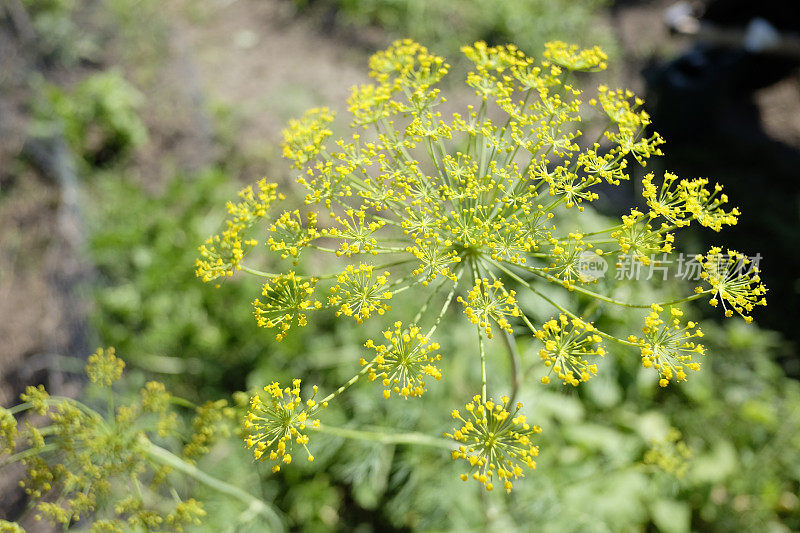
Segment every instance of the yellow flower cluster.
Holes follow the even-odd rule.
[[[394,294],[388,290],[388,271],[375,275],[373,265],[362,263],[356,266],[350,265],[336,278],[337,284],[330,288],[331,295],[328,300],[328,304],[333,307],[337,307],[336,316],[343,316],[352,317],[359,324],[374,314],[382,315],[391,308],[387,302]]]
[[[36,520],[46,520],[59,529],[66,529],[88,519],[92,524],[91,532],[143,530],[183,532],[185,527],[198,524],[205,513],[201,503],[193,499],[182,499],[178,487],[171,487],[168,492],[159,486],[176,465],[182,465],[184,472],[195,468],[190,464],[196,458],[152,444],[153,426],[150,413],[165,415],[170,411],[171,397],[162,384],[149,381],[141,392],[141,401],[133,399],[132,403],[113,406],[109,401],[109,412],[100,412],[76,399],[49,395],[43,386],[29,386],[19,398],[24,402],[7,410],[0,407],[0,454],[14,452],[15,440],[24,448],[8,459],[24,464],[26,472],[19,485],[30,498],[29,509]],[[90,356],[86,369],[87,378],[100,386],[108,387],[120,378],[124,364],[109,347]],[[171,425],[163,433],[159,424],[159,434],[167,446],[180,442],[184,436],[177,431],[177,413],[171,411]],[[40,429],[28,423],[17,425],[14,414],[34,411],[47,418]],[[202,407],[191,426],[195,435],[202,427],[205,452],[212,441],[212,428],[198,421]],[[226,403],[223,399],[208,410],[214,420],[222,419],[225,410],[220,407]],[[22,531],[11,523],[0,520],[0,532]],[[117,490],[127,486],[142,490]],[[97,521],[98,514],[107,518]]]
[[[240,201],[236,203],[228,202],[227,209],[229,216],[225,223],[225,229],[219,234],[209,237],[199,249],[200,255],[196,262],[196,275],[206,283],[222,276],[232,276],[234,272],[240,268],[240,262],[248,250],[257,245],[257,240],[245,238],[244,233],[258,221],[266,218],[270,205],[277,199],[284,199],[283,195],[276,192],[276,184],[267,182],[264,178],[258,182],[256,191],[250,185],[239,192]]]
[[[520,317],[520,312],[515,298],[516,294],[515,290],[507,291],[500,280],[495,280],[491,282],[486,278],[477,278],[473,287],[467,294],[467,298],[458,297],[457,301],[464,306],[464,312],[471,322],[481,328],[489,339],[493,338],[491,321],[495,322],[501,330],[511,334],[513,330],[508,318]]]
[[[657,230],[653,229],[650,219],[637,209],[631,209],[630,215],[622,215],[622,228],[609,234],[619,243],[621,256],[629,256],[645,265],[650,265],[652,256],[661,253],[668,253],[673,252],[674,234],[668,232],[671,228],[666,222]]]
[[[123,360],[115,356],[115,350],[112,346],[106,349],[100,348],[92,355],[88,359],[86,369],[87,374],[90,380],[102,387],[108,387],[118,380],[122,375],[125,364]]]
[[[264,284],[262,290],[262,298],[258,298],[253,302],[254,310],[258,325],[265,328],[277,328],[276,340],[281,341],[292,325],[307,326],[306,310],[321,309],[322,303],[312,298],[317,280],[313,278],[301,278],[291,271],[286,274],[281,274]]]
[[[338,238],[342,239],[341,247],[335,253],[339,258],[343,255],[350,257],[355,254],[370,253],[377,255],[375,248],[378,244],[377,240],[373,237],[374,233],[386,224],[382,221],[374,220],[365,224],[367,214],[364,208],[358,210],[348,209],[345,217],[336,216],[335,221],[339,226],[323,231],[323,235],[333,238]]]
[[[562,314],[556,319],[552,319],[544,323],[541,329],[535,333],[535,337],[543,343],[543,348],[538,352],[546,367],[567,385],[577,386],[581,382],[587,381],[597,373],[597,365],[586,360],[590,356],[605,356],[605,349],[600,345],[601,337],[595,333],[595,329],[591,323],[587,323],[577,319],[570,319]],[[550,377],[544,376],[541,381],[546,384],[550,382]]]
[[[545,44],[544,56],[559,65],[570,70],[585,71],[597,71],[606,69],[608,56],[597,45],[590,49],[580,50],[577,45],[570,45],[561,41],[553,41]]]
[[[462,459],[470,464],[473,479],[480,483],[489,491],[493,490],[495,483],[502,483],[502,487],[509,493],[513,486],[511,481],[524,476],[523,466],[529,469],[536,469],[535,457],[539,454],[539,446],[534,446],[532,440],[542,429],[538,426],[531,426],[524,415],[518,412],[523,406],[518,401],[512,413],[508,397],[503,397],[500,404],[490,399],[483,403],[479,394],[464,406],[468,414],[466,420],[457,409],[452,411],[452,418],[461,422],[462,426],[444,435],[459,442],[460,446],[452,452],[452,459],[457,460]],[[470,476],[462,473],[461,479],[467,481]]]
[[[703,178],[679,180],[676,175],[666,172],[660,188],[653,183],[654,174],[650,173],[643,178],[643,195],[651,209],[649,215],[651,219],[660,216],[676,227],[688,226],[692,220],[697,220],[702,226],[708,227],[719,233],[724,225],[736,225],[738,218],[739,210],[734,208],[727,212],[721,207],[728,202],[727,195],[721,194],[722,186],[716,183],[713,191],[709,191],[706,187],[708,180]]]
[[[661,313],[665,309],[654,303],[642,329],[643,337],[630,336],[629,341],[638,344],[640,348],[643,366],[647,368],[654,368],[660,376],[659,384],[663,387],[667,386],[671,380],[681,381],[686,380],[687,370],[698,371],[701,364],[693,360],[693,355],[698,354],[703,355],[706,348],[695,340],[703,337],[703,333],[695,322],[690,321],[684,325],[681,319],[683,313],[678,307],[671,307],[668,320],[661,319]]]
[[[643,458],[643,463],[647,465],[653,465],[662,471],[673,476],[678,479],[682,479],[687,473],[692,455],[692,451],[686,443],[681,438],[681,432],[675,428],[670,428],[664,438],[660,440],[652,442],[651,448],[647,450]]]
[[[701,278],[711,286],[712,298],[709,302],[714,308],[721,302],[726,317],[733,316],[734,311],[743,317],[747,323],[751,322],[752,318],[749,314],[757,305],[766,306],[766,300],[765,295],[767,290],[761,281],[759,269],[753,264],[750,258],[736,251],[729,250],[723,255],[721,247],[712,247],[706,255],[698,255],[697,259],[703,267]],[[697,287],[696,292],[703,292],[702,287]]]
[[[389,344],[377,345],[370,339],[364,345],[376,351],[376,355],[368,376],[371,382],[379,378],[384,387],[383,396],[388,399],[392,392],[405,398],[421,396],[425,391],[425,375],[440,381],[442,374],[434,364],[442,355],[434,353],[439,349],[438,343],[432,343],[415,324],[404,330],[402,322],[397,321],[393,328],[382,332]],[[363,357],[360,362],[362,366],[369,365]]]
[[[300,168],[307,162],[312,160],[320,151],[324,150],[323,142],[333,133],[326,127],[335,119],[333,114],[327,107],[309,109],[301,119],[289,121],[288,127],[283,132],[283,156],[295,162],[296,168]]]
[[[592,357],[606,354],[601,339],[641,350],[644,364],[658,369],[662,382],[682,379],[694,365],[688,352],[699,353],[696,325],[682,326],[676,314],[665,324],[654,306],[642,337],[618,338],[580,318],[601,308],[571,309],[591,299],[595,305],[647,309],[650,303],[620,300],[615,276],[598,277],[597,272],[608,266],[605,257],[634,258],[636,267],[650,264],[653,256],[673,254],[676,231],[693,221],[715,230],[736,223],[739,212],[726,206],[728,198],[705,179],[680,180],[668,172],[660,185],[650,173],[642,181],[646,210],[633,209],[616,225],[601,227],[585,207],[600,197],[599,184],[617,185],[631,178],[629,166],[645,166],[650,158],[661,155],[662,138],[653,131],[642,101],[630,91],[601,85],[585,102],[573,71],[595,72],[606,68],[606,55],[597,47],[585,50],[562,42],[549,43],[538,61],[512,45],[492,46],[479,42],[461,49],[472,66],[465,81],[475,94],[474,103],[452,114],[441,106],[445,99],[437,85],[450,69],[445,61],[414,41],[401,40],[370,58],[370,83],[353,88],[348,101],[354,128],[371,128],[370,135],[353,134],[326,145],[333,116],[327,109],[313,109],[284,131],[284,154],[300,169],[297,181],[305,191],[304,206],[283,210],[266,221],[266,248],[292,265],[271,274],[242,265],[244,253],[258,243],[243,234],[282,195],[264,182],[233,206],[226,230],[202,247],[197,274],[206,281],[240,270],[267,279],[254,305],[259,326],[276,329],[280,341],[294,325],[305,325],[310,311],[319,309],[360,324],[371,317],[386,320],[385,344],[365,343],[377,355],[361,359],[361,370],[325,400],[333,399],[362,378],[382,381],[385,396],[420,397],[429,378],[439,379],[437,344],[430,339],[455,298],[477,331],[476,365],[481,365],[481,398],[486,401],[493,354],[485,345],[500,328],[514,367],[541,363],[522,360],[515,352],[515,329],[525,328],[541,342],[540,359],[563,384],[576,386],[600,371]],[[534,430],[508,408],[487,402],[470,404],[474,417],[456,434],[470,440],[458,454],[480,470],[476,477],[490,488],[492,475],[507,483],[535,453],[528,440]],[[736,312],[748,319],[753,306],[765,304],[758,271],[734,272],[734,263],[711,260],[715,250],[700,260],[712,305],[722,302],[728,316]],[[269,390],[274,412],[301,416],[299,392],[286,393],[276,385]],[[607,125],[598,140],[586,143],[580,127],[589,111]],[[418,307],[413,318],[391,316],[390,300],[406,298]],[[530,317],[537,305],[552,306],[560,316],[537,328]],[[274,436],[251,444],[263,454]],[[283,452],[295,435],[286,425]],[[304,267],[315,268],[314,277],[294,273]],[[314,298],[315,291],[328,294],[324,303]],[[555,296],[566,291],[580,294],[580,298]]]
[[[584,240],[582,233],[569,233],[566,239],[560,241],[554,238],[548,239],[553,246],[550,266],[541,269],[560,281],[565,288],[570,289],[574,287],[574,282],[578,281],[582,283],[594,283],[598,280],[585,271],[586,252],[592,253],[593,244]],[[599,256],[603,253],[601,249],[595,249],[594,254]]]
[[[307,446],[309,439],[305,432],[307,427],[319,427],[319,420],[310,418],[315,413],[326,406],[326,403],[317,404],[314,399],[318,389],[314,385],[312,396],[305,401],[301,400],[301,379],[294,379],[291,387],[282,388],[277,381],[263,388],[267,398],[255,395],[251,398],[249,410],[244,423],[248,435],[245,440],[247,446],[251,449],[256,460],[268,460],[276,462],[272,468],[273,473],[280,470],[280,463],[289,464],[292,460],[291,452],[295,443],[302,446],[308,455],[309,462],[314,460]]]
[[[16,439],[18,434],[17,429],[17,423],[14,415],[5,408],[0,405],[0,455],[5,454],[12,454],[16,446]]]
[[[317,213],[311,211],[305,215],[306,223],[304,224],[299,210],[284,211],[269,228],[271,234],[267,241],[267,245],[271,251],[280,253],[282,260],[289,257],[298,258],[302,250],[314,240],[320,237],[321,233],[317,229]]]

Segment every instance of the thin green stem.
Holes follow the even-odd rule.
[[[6,409],[9,413],[13,415],[24,411],[28,409],[32,408],[32,404],[29,402],[24,402],[12,407]]]
[[[634,304],[615,299],[595,292],[573,284],[569,290],[573,290],[596,299],[622,307],[640,309],[649,309],[654,304]],[[708,290],[675,300],[663,302],[653,302],[661,306],[672,305],[695,300],[705,295],[709,294],[714,291]],[[544,274],[533,268],[522,265],[514,265],[541,278],[553,283],[563,286],[562,280],[548,274]],[[494,265],[519,282],[531,288],[531,283],[516,275],[496,261],[492,261]]]
[[[354,376],[344,384],[335,391],[320,401],[317,405],[321,407],[327,402],[333,399],[342,393],[355,383],[362,377],[369,372],[369,371],[375,363],[375,359],[374,359],[368,363]]]
[[[197,409],[198,405],[186,399],[180,397],[174,396],[170,396],[170,403],[184,407],[190,409]]]
[[[56,445],[52,443],[48,443],[41,447],[37,447],[29,448],[21,452],[11,455],[0,461],[0,468],[2,468],[9,464],[20,461],[28,457],[37,455],[43,452],[52,451],[56,449]]]
[[[511,382],[511,392],[509,405],[513,405],[515,403],[521,383],[520,364],[520,358],[515,338],[509,333],[504,331],[503,337],[509,358]]]
[[[161,464],[169,466],[211,488],[236,499],[247,505],[249,510],[264,517],[267,521],[266,525],[270,531],[284,531],[285,527],[276,511],[267,503],[251,495],[242,489],[221,480],[206,473],[165,449],[153,443],[144,436],[140,436],[138,443],[139,448],[151,459]]]
[[[479,341],[480,356],[481,368],[481,390],[482,400],[485,404],[487,400],[487,382],[486,365],[485,348],[484,344],[483,337],[480,330],[480,326],[478,326],[477,329]]]
[[[448,294],[442,307],[434,323],[431,328],[428,332],[427,336],[429,339],[438,327],[440,323],[442,318],[446,312],[449,307],[459,282],[460,278],[460,273],[459,273],[453,286]]]
[[[398,433],[387,431],[371,431],[357,430],[349,428],[336,427],[320,424],[320,426],[311,429],[322,433],[349,439],[369,441],[384,444],[408,444],[453,449],[457,447],[457,443],[416,432]]]
[[[238,266],[241,270],[256,276],[266,278],[275,278],[279,276],[279,274],[270,273],[261,271],[245,266],[240,263]]]

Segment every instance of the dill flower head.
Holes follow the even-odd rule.
[[[89,357],[86,369],[87,374],[90,380],[102,387],[108,387],[121,378],[125,364],[123,360],[115,356],[115,350],[112,346],[106,349],[100,348],[94,354]]]
[[[314,402],[318,388],[314,385],[312,396],[303,402],[301,398],[301,379],[294,379],[291,387],[282,388],[277,381],[264,388],[266,398],[256,394],[251,398],[249,410],[244,423],[245,429],[249,432],[245,440],[248,447],[252,449],[255,459],[264,461],[268,459],[275,462],[272,468],[273,473],[280,470],[280,463],[291,464],[294,444],[302,445],[308,455],[309,462],[314,460],[307,446],[309,439],[305,431],[308,426],[317,427],[320,421],[309,417],[327,405]]]
[[[470,464],[473,479],[484,485],[487,490],[492,491],[495,483],[500,483],[507,492],[512,491],[512,480],[525,476],[523,468],[536,469],[536,463],[534,459],[539,453],[538,446],[534,446],[532,442],[533,437],[542,432],[539,426],[531,426],[524,415],[518,412],[523,406],[518,401],[512,413],[508,397],[502,397],[502,403],[495,403],[492,399],[482,402],[480,395],[476,395],[473,400],[464,406],[468,414],[465,419],[457,409],[452,412],[452,417],[461,423],[462,427],[453,430],[452,434],[445,433],[445,436],[452,438],[462,444],[451,453],[454,460],[462,459]],[[461,479],[465,481],[469,478],[469,474],[462,474]]]
[[[675,428],[670,428],[665,436],[660,440],[653,441],[650,448],[645,454],[642,462],[646,465],[652,465],[662,471],[678,479],[682,479],[687,472],[690,466],[692,455],[692,451],[687,444],[683,441],[681,432]]]
[[[491,282],[486,278],[477,278],[473,287],[467,294],[467,298],[458,297],[458,302],[464,306],[464,312],[471,322],[481,328],[490,340],[493,336],[490,322],[495,322],[500,329],[508,333],[514,332],[508,319],[520,316],[520,312],[517,306],[516,298],[516,290],[506,291],[501,280],[495,280]]]
[[[19,485],[31,499],[31,507],[37,520],[43,519],[67,529],[82,518],[104,514],[111,515],[109,519],[93,521],[92,531],[117,531],[140,529],[181,532],[186,525],[195,524],[205,513],[200,502],[190,499],[182,500],[175,486],[167,495],[157,481],[178,464],[190,462],[188,458],[153,444],[149,437],[153,429],[151,413],[166,414],[170,407],[170,395],[160,383],[149,382],[142,391],[141,402],[119,405],[107,413],[102,413],[75,399],[49,396],[43,387],[30,387],[19,398],[24,402],[12,409],[19,412],[30,409],[47,417],[46,429],[40,430],[27,423],[13,429],[7,426],[14,418],[5,416],[6,411],[0,408],[0,441],[11,436],[23,450],[16,456],[27,471]],[[85,371],[92,381],[106,388],[119,378],[124,365],[111,349],[100,349],[90,359]],[[162,437],[179,437],[174,417],[167,432],[159,432]],[[135,490],[117,490],[121,487],[128,487]],[[219,404],[213,410],[220,412]]]
[[[170,405],[171,394],[166,389],[165,384],[155,381],[151,381],[146,383],[144,388],[140,392],[142,399],[142,407],[145,412],[162,413],[166,412]]]
[[[333,133],[326,126],[333,121],[334,115],[327,107],[309,109],[302,118],[295,120],[290,120],[288,128],[283,133],[283,156],[293,161],[298,168],[314,158],[320,151],[324,150],[323,141]]]
[[[352,317],[359,324],[374,314],[381,315],[391,309],[387,302],[394,295],[389,289],[388,278],[390,273],[386,271],[379,274],[374,272],[374,266],[362,263],[358,265],[348,265],[344,271],[336,278],[337,284],[330,288],[331,295],[328,300],[328,304],[337,308],[335,315]]]
[[[256,299],[253,303],[255,316],[260,327],[277,329],[276,339],[280,341],[285,337],[286,333],[293,325],[306,326],[307,322],[305,311],[309,309],[318,309],[323,305],[312,298],[317,280],[313,278],[299,278],[294,271],[289,271],[286,275],[282,274],[265,283],[262,288],[262,297]]]
[[[430,378],[439,379],[437,344],[429,340],[456,299],[467,322],[474,327],[476,350],[457,353],[480,369],[482,398],[486,398],[490,374],[496,370],[495,351],[485,347],[500,330],[515,372],[514,385],[536,363],[516,355],[516,342],[541,342],[540,359],[562,383],[577,386],[602,370],[593,358],[605,354],[600,338],[642,351],[643,363],[659,370],[662,383],[682,379],[695,365],[688,352],[698,353],[696,325],[651,316],[641,338],[620,339],[581,318],[612,306],[647,309],[653,301],[635,300],[649,290],[616,291],[633,276],[604,276],[608,256],[634,260],[630,275],[657,255],[659,269],[672,262],[677,231],[694,222],[715,230],[735,223],[740,212],[727,206],[727,197],[705,178],[682,180],[667,172],[659,185],[652,173],[642,178],[643,195],[649,209],[632,209],[619,224],[603,224],[585,208],[600,197],[600,184],[618,185],[631,178],[631,167],[647,165],[651,158],[661,155],[662,138],[650,129],[652,121],[633,91],[600,85],[585,96],[573,71],[594,72],[606,69],[606,55],[597,47],[584,50],[562,42],[549,43],[538,61],[512,45],[490,46],[481,41],[461,49],[472,66],[464,81],[474,95],[473,102],[454,112],[442,108],[445,98],[437,84],[449,73],[447,62],[411,40],[401,40],[369,59],[371,82],[353,88],[347,103],[354,132],[328,143],[333,115],[327,108],[313,109],[287,126],[282,149],[300,173],[296,180],[305,195],[301,206],[280,206],[283,196],[267,182],[243,191],[240,203],[230,204],[225,229],[202,246],[196,274],[206,282],[241,271],[265,279],[262,294],[254,303],[258,325],[276,330],[278,340],[320,315],[361,324],[368,320],[382,322],[386,342],[365,341],[375,355],[360,357],[361,370],[325,400],[332,400],[362,378],[381,381],[384,396],[415,397],[422,395]],[[457,434],[471,439],[457,455],[469,459],[488,488],[493,475],[505,482],[532,458],[531,429],[516,411],[489,403],[471,404],[474,418]],[[301,427],[317,409],[302,407],[298,385],[287,390],[274,383],[266,389],[269,396],[252,400],[250,444],[256,456],[283,460],[291,443],[308,441]],[[702,267],[715,299],[743,315],[764,301],[758,272],[732,278],[729,267],[713,267],[706,257]],[[261,272],[243,264],[247,252],[260,244],[273,255],[276,273]],[[581,127],[593,114],[605,128],[598,139],[587,142]],[[534,325],[531,309],[549,305],[558,318]],[[248,230],[260,220],[266,230],[259,234]],[[616,297],[622,293],[632,294],[631,301]]]
[[[716,184],[711,192],[705,187],[709,182],[706,178],[690,179],[681,179],[673,173],[665,172],[660,188],[653,183],[654,176],[651,172],[643,178],[643,196],[651,210],[649,214],[650,218],[662,217],[677,227],[688,226],[694,219],[703,226],[719,232],[724,225],[735,225],[738,220],[739,211],[736,207],[726,212],[722,206],[728,202],[727,195],[721,193],[723,186]]]
[[[671,307],[667,321],[660,316],[664,308],[654,303],[646,319],[642,337],[630,336],[628,341],[636,343],[640,346],[643,367],[656,369],[660,377],[659,384],[663,387],[667,386],[671,380],[680,381],[686,380],[688,370],[697,371],[701,364],[693,360],[693,356],[705,354],[705,347],[695,341],[703,337],[703,333],[695,322],[690,321],[683,325],[682,321],[683,313],[678,307]]]
[[[0,519],[0,533],[25,533],[25,531],[22,527],[15,523],[6,521],[7,520]]]
[[[673,250],[674,234],[668,232],[670,226],[664,223],[658,230],[654,230],[649,218],[645,217],[641,211],[632,208],[630,214],[622,216],[622,228],[610,234],[611,237],[617,239],[622,256],[629,256],[645,265],[650,265],[652,256],[662,253],[668,253]]]
[[[276,200],[283,200],[284,196],[276,192],[277,185],[262,179],[257,184],[256,189],[249,185],[239,192],[239,203],[229,202],[225,206],[229,215],[225,222],[225,227],[219,234],[211,236],[199,248],[200,256],[196,261],[196,275],[206,283],[223,276],[232,276],[234,272],[240,269],[239,264],[247,252],[259,243],[256,239],[246,237],[244,233],[257,222],[265,218],[272,203]]]
[[[706,255],[698,255],[697,259],[703,267],[701,278],[710,285],[712,296],[708,303],[715,307],[721,302],[726,317],[733,316],[734,311],[745,319],[749,323],[753,321],[749,313],[758,305],[766,305],[765,295],[767,290],[761,281],[759,269],[750,258],[736,251],[729,250],[723,255],[721,247],[712,247]],[[697,287],[696,292],[703,292],[702,287]]]
[[[268,227],[271,234],[266,243],[272,251],[279,252],[282,259],[286,259],[291,256],[296,260],[305,247],[321,235],[317,228],[317,214],[311,211],[305,215],[306,221],[304,222],[299,210],[285,211]]]
[[[31,404],[33,410],[40,415],[45,415],[49,407],[50,396],[43,385],[39,385],[37,386],[27,386],[24,393],[20,394],[20,399],[24,402]]]
[[[16,445],[16,439],[18,435],[16,418],[5,408],[0,405],[0,455],[13,453]]]
[[[415,324],[403,329],[403,323],[398,321],[393,325],[395,327],[382,332],[388,344],[377,345],[370,339],[364,345],[376,351],[373,367],[369,369],[368,378],[372,381],[379,379],[384,387],[383,396],[388,399],[393,392],[404,398],[421,396],[425,391],[425,377],[432,377],[438,381],[443,376],[434,363],[441,359],[441,355],[435,353],[439,348],[438,344],[429,340]],[[362,366],[367,366],[367,361],[362,358],[360,362]]]
[[[595,333],[593,325],[577,319],[570,319],[562,314],[556,319],[552,319],[544,323],[540,330],[536,332],[535,337],[541,341],[544,347],[538,352],[546,367],[562,381],[566,384],[576,386],[581,382],[587,381],[597,373],[597,364],[588,362],[586,357],[605,355],[605,349],[600,345],[601,337]],[[544,376],[541,381],[546,384],[551,380],[548,376]]]
[[[590,49],[580,50],[577,45],[570,45],[561,41],[553,41],[545,44],[544,56],[560,66],[573,70],[582,71],[597,71],[606,69],[608,56],[597,45]]]

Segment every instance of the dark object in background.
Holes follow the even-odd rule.
[[[707,177],[724,185],[733,205],[739,206],[742,212],[738,225],[726,230],[726,240],[731,247],[751,256],[761,253],[763,278],[768,288],[768,307],[759,309],[756,318],[762,326],[780,331],[797,346],[800,342],[800,330],[797,326],[797,314],[800,306],[800,148],[773,139],[764,130],[753,93],[791,76],[796,76],[800,61],[800,54],[792,53],[800,39],[800,19],[797,15],[797,1],[709,1],[703,16],[686,26],[697,38],[691,49],[674,60],[647,68],[645,72],[649,110],[668,146],[664,160],[667,169],[686,177]],[[796,352],[782,361],[789,374],[800,378],[800,356]],[[701,236],[709,246],[717,243],[715,234],[709,232]]]

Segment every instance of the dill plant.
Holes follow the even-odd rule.
[[[196,463],[221,438],[227,438],[236,428],[242,410],[223,399],[196,405],[167,391],[164,383],[148,381],[135,398],[120,405],[121,394],[111,389],[122,376],[125,365],[112,348],[101,349],[89,357],[86,372],[92,388],[106,402],[105,409],[68,397],[50,395],[43,385],[29,386],[21,396],[22,403],[9,408],[0,407],[0,468],[17,461],[25,467],[25,476],[19,483],[30,500],[28,509],[33,511],[36,520],[46,520],[67,530],[70,526],[87,522],[92,533],[113,533],[133,530],[182,532],[184,528],[201,525],[207,514],[202,502],[179,494],[180,477],[189,478],[244,504],[248,508],[238,518],[243,523],[257,516],[275,530],[282,530],[282,523],[271,506],[246,492],[197,468]],[[18,524],[0,520],[0,532],[24,532]],[[182,426],[178,411],[185,409],[193,413],[189,430]],[[44,425],[23,418],[27,412],[44,418]]]
[[[296,180],[306,191],[304,206],[283,206],[286,196],[265,179],[241,191],[238,203],[228,202],[225,228],[201,246],[196,273],[205,282],[217,282],[239,271],[264,278],[262,293],[252,303],[258,325],[272,331],[279,341],[323,312],[360,324],[370,319],[385,324],[383,338],[366,339],[358,373],[322,399],[315,385],[312,395],[303,395],[300,378],[285,387],[275,381],[251,399],[246,442],[256,459],[272,461],[274,472],[290,462],[298,445],[314,460],[308,444],[313,431],[343,432],[320,423],[321,410],[358,381],[376,382],[383,398],[415,401],[444,376],[436,363],[442,358],[460,358],[480,367],[481,378],[463,416],[457,408],[451,413],[459,426],[448,432],[453,458],[467,463],[463,480],[473,478],[490,491],[497,485],[510,492],[514,481],[536,466],[538,427],[528,421],[515,397],[529,369],[540,363],[547,371],[541,382],[576,386],[602,371],[602,356],[613,350],[638,351],[644,367],[654,370],[663,388],[698,370],[705,352],[698,323],[685,320],[680,305],[702,297],[749,322],[755,306],[767,304],[757,268],[744,255],[716,247],[695,259],[702,274],[694,293],[668,301],[629,302],[616,296],[616,281],[606,277],[602,285],[586,268],[586,261],[644,266],[666,261],[674,251],[675,233],[693,223],[718,231],[737,222],[738,209],[729,207],[720,185],[709,186],[707,179],[681,179],[667,172],[660,180],[651,173],[642,178],[646,210],[633,209],[611,228],[581,226],[583,208],[598,197],[595,186],[630,180],[628,164],[646,165],[650,158],[661,154],[662,137],[652,131],[642,100],[629,91],[601,86],[586,100],[575,84],[574,71],[592,73],[605,70],[607,57],[599,47],[582,50],[558,41],[546,44],[542,60],[534,61],[513,45],[490,47],[481,42],[462,48],[472,67],[466,79],[478,100],[445,120],[439,106],[445,101],[436,84],[449,72],[447,62],[411,40],[403,40],[370,58],[372,83],[355,87],[348,102],[355,134],[328,144],[334,114],[326,108],[311,109],[284,130],[283,154],[302,172]],[[620,306],[643,318],[642,330],[620,339],[595,326],[575,296],[564,306],[548,295],[548,286],[595,300],[594,306]],[[441,353],[435,335],[443,315],[456,307],[475,328],[475,350],[470,353]],[[515,377],[497,402],[490,397],[486,377],[493,370],[485,346],[499,337],[507,346]],[[287,263],[282,273],[261,272],[244,263],[245,253],[263,244]],[[518,299],[523,291],[553,307],[554,318],[537,325]],[[413,316],[393,316],[391,299],[404,291],[413,291],[420,310]],[[602,118],[607,125],[596,141],[585,141],[579,126],[591,112]],[[516,343],[526,338],[540,344],[540,361],[520,361]],[[297,272],[300,256],[321,255],[325,272]],[[408,442],[412,436],[387,435]]]

